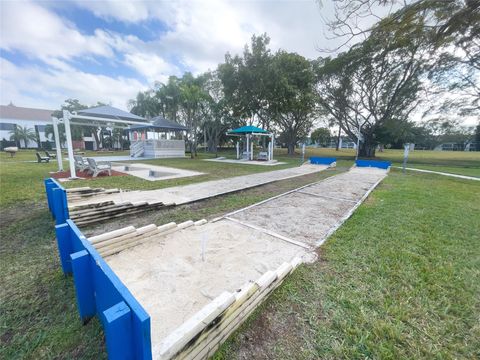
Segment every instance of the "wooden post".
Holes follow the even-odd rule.
[[[84,324],[95,315],[96,311],[94,290],[93,283],[93,279],[91,271],[91,261],[90,256],[86,250],[82,250],[70,255],[76,292],[77,303],[81,319]]]
[[[111,359],[131,359],[135,358],[133,345],[132,326],[132,313],[130,309],[124,301],[122,301],[103,311],[103,321],[105,332],[106,344],[108,356]]]
[[[62,269],[65,274],[69,274],[72,272],[72,268],[70,256],[72,249],[71,241],[70,236],[70,227],[66,223],[55,226],[56,235],[58,248]]]

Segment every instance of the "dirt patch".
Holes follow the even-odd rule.
[[[44,210],[47,205],[43,201],[39,202],[33,202],[28,202],[14,204],[16,205],[0,209],[0,227],[3,229],[8,226],[13,224],[16,222],[24,219],[31,216],[33,212]],[[28,211],[25,210],[28,209]]]

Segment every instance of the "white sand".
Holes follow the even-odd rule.
[[[294,257],[305,253],[305,249],[271,237],[262,233],[228,221],[223,220],[218,222],[189,228],[167,235],[106,259],[107,262],[151,317],[152,345],[159,344],[163,338],[223,291],[234,291],[246,283],[257,279],[268,270],[273,270],[286,261],[291,261]],[[206,239],[205,262],[201,259],[202,239]]]
[[[236,290],[249,281],[253,281],[269,270],[273,270],[286,261],[291,261],[294,257],[306,254],[306,249],[227,219],[216,221],[164,235],[136,247],[107,258],[107,262],[151,317],[152,347],[158,346],[167,335],[222,292]],[[385,170],[359,168],[333,177],[300,190],[334,197],[338,195],[350,201],[332,199],[296,191],[230,215],[234,219],[266,229],[294,240],[313,245],[333,228],[353,209],[357,201],[378,181],[387,175]],[[202,242],[205,246],[205,261],[202,260]]]

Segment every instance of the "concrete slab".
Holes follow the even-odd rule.
[[[145,180],[152,181],[164,180],[194,176],[203,175],[204,173],[193,171],[169,167],[141,163],[131,162],[129,163],[115,163],[112,167],[113,170],[140,178]],[[151,172],[154,172],[153,177]]]
[[[234,159],[220,158],[217,158],[213,159],[204,159],[204,161],[218,162],[229,163],[240,164],[249,165],[270,166],[274,166],[283,164],[287,164],[284,162],[279,162],[276,160],[268,161],[246,160],[241,159],[241,160]]]

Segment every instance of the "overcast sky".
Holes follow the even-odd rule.
[[[323,0],[321,6],[315,0],[293,1],[230,1],[211,0],[207,1],[44,1],[40,2],[18,1],[1,1],[1,30],[0,35],[1,57],[1,104],[8,104],[11,100],[15,105],[56,109],[68,98],[78,98],[82,103],[93,104],[99,101],[126,109],[128,100],[157,81],[165,81],[169,75],[182,75],[186,70],[196,74],[216,67],[218,63],[223,61],[225,53],[240,53],[253,34],[267,33],[271,38],[271,48],[297,52],[309,58],[317,58],[320,54],[318,48],[335,47],[335,41],[327,41],[325,19],[331,18],[333,11],[331,1]]]

